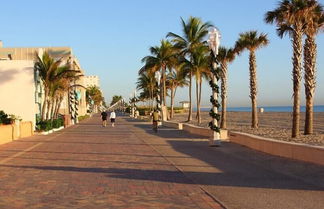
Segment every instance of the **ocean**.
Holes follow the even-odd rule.
[[[260,106],[257,108],[263,108],[264,110],[264,112],[292,112],[293,108],[292,106]],[[240,112],[251,112],[251,107],[229,107],[228,106],[227,111]],[[317,105],[316,107],[315,105],[313,111],[316,112],[324,112],[324,105]],[[201,111],[210,111],[211,108],[201,108]],[[305,106],[301,106],[301,112],[305,112]],[[197,108],[194,108],[194,112],[196,109]]]

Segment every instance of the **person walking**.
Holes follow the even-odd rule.
[[[110,113],[110,118],[112,125],[113,128],[115,126],[116,114],[114,110]]]
[[[156,133],[158,130],[158,124],[160,117],[159,111],[157,110],[155,110],[152,115],[153,123],[153,129]]]
[[[107,123],[107,119],[108,113],[107,115],[106,111],[103,111],[101,114],[102,122],[102,126],[105,127],[106,127]]]

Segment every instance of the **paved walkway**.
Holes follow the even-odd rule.
[[[47,136],[35,136],[19,140],[0,146],[0,208],[136,208],[140,209],[149,208],[200,208],[204,209],[225,207],[230,208],[291,208],[295,209],[302,208],[324,208],[324,168],[319,166],[287,160],[267,155],[230,143],[225,143],[221,148],[208,147],[206,139],[192,136],[178,130],[163,128],[156,134],[151,131],[151,126],[147,123],[119,117],[116,127],[101,127],[99,117],[93,117],[80,124]]]

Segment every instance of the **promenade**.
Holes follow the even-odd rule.
[[[289,160],[260,153],[232,143],[223,143],[223,147],[209,147],[207,140],[198,136],[189,135],[182,131],[168,128],[161,128],[158,133],[152,132],[150,123],[119,116],[115,127],[102,127],[99,116],[95,116],[76,125],[47,136],[35,136],[0,145],[0,208],[81,208],[98,209],[102,208],[123,209],[158,209],[196,208],[207,209],[236,208],[272,209],[276,208],[293,209],[324,209],[324,167]]]

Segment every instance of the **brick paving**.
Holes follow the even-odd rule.
[[[192,179],[185,174],[172,162],[162,154],[156,147],[167,147],[165,143],[152,143],[147,140],[159,139],[159,135],[155,135],[148,129],[144,130],[138,124],[129,122],[127,118],[119,117],[115,127],[101,127],[99,117],[93,117],[77,125],[46,136],[34,136],[12,142],[0,146],[0,208],[47,208],[87,208],[91,209],[110,208],[140,209],[149,208],[168,208],[172,209],[183,208],[217,209],[222,208],[212,196],[208,195],[200,185],[194,183]]]

